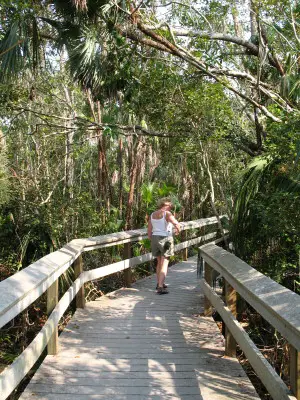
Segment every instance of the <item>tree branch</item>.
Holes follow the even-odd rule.
[[[204,73],[209,76],[213,79],[218,82],[229,90],[235,93],[241,97],[254,106],[260,109],[264,114],[275,122],[281,122],[281,120],[275,116],[264,106],[258,103],[250,97],[242,93],[227,82],[218,78],[217,76],[209,71],[209,67],[203,62],[194,56],[188,51],[179,45],[177,44],[173,44],[167,39],[159,35],[147,26],[143,25],[141,21],[138,21],[136,27],[143,33],[148,36],[152,37],[151,43],[155,42],[154,47],[156,48],[160,47],[166,49],[162,51],[166,51],[184,60],[188,63],[193,65]],[[135,35],[137,39],[139,35]],[[149,46],[153,47],[150,43]]]
[[[259,57],[259,47],[252,43],[239,37],[231,35],[225,33],[204,31],[200,31],[180,29],[176,29],[172,28],[172,31],[175,36],[193,37],[204,38],[202,39],[221,41],[229,42],[245,48],[249,54]],[[276,58],[270,53],[268,55],[269,63],[279,71],[281,75],[284,75],[284,71]],[[158,28],[155,26],[145,26],[149,30],[154,30]]]

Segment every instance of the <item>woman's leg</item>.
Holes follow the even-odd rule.
[[[157,262],[156,269],[157,283],[158,285],[160,272],[161,266],[161,256],[157,256]]]
[[[169,261],[169,258],[162,256],[158,258],[160,258],[160,270],[158,276],[158,285],[159,287],[163,287],[167,273]]]

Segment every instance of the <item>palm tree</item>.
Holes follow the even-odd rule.
[[[298,244],[298,240],[300,229],[300,180],[299,165],[293,161],[277,157],[257,157],[243,172],[240,179],[240,187],[236,198],[230,235],[234,244],[235,253],[240,257],[249,262],[274,279],[281,281],[286,271],[298,267],[300,250]]]

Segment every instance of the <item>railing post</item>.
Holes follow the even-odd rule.
[[[205,261],[204,266],[204,277],[206,282],[211,286],[212,286],[213,280],[213,270]],[[206,296],[204,299],[204,315],[207,316],[211,316],[212,314],[212,307],[210,302],[208,298]]]
[[[289,345],[290,363],[290,382],[291,390],[298,400],[300,399],[300,361],[299,352],[291,345]]]
[[[187,247],[182,250],[182,255],[183,261],[187,261],[188,259],[188,249]],[[185,230],[182,232],[182,236],[181,236],[183,241],[187,241],[188,235],[187,230]]]
[[[235,290],[225,279],[225,301],[227,306],[233,315],[236,317],[237,313],[237,295]],[[225,325],[225,355],[229,357],[236,357],[236,342],[233,336],[227,327]]]
[[[76,308],[85,308],[85,292],[84,285],[82,285],[82,286],[79,290],[76,296]],[[73,265],[74,269],[75,280],[76,279],[77,279],[83,271],[83,264],[82,255],[80,255],[75,261]]]
[[[124,279],[124,283],[126,287],[130,287],[132,282],[132,273],[131,268],[127,268],[124,272],[124,276],[123,274]],[[132,256],[132,252],[131,243],[129,242],[130,243],[125,243],[124,246],[123,259],[130,259]]]
[[[47,315],[49,316],[58,303],[58,278],[47,290]],[[58,326],[56,326],[52,335],[47,345],[47,351],[49,355],[56,355],[58,351]]]

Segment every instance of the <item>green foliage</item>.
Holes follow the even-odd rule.
[[[36,5],[31,4],[31,5],[25,2],[24,4],[13,4],[4,6],[2,10],[1,10],[4,21],[4,16],[6,13],[6,21],[11,24],[5,27],[7,28],[0,33],[0,81],[5,83],[18,75],[23,73],[29,68],[35,72],[40,62],[40,36],[38,24],[36,17],[34,13],[37,9]],[[3,24],[0,29],[4,28]]]
[[[11,185],[10,185],[8,169],[7,165],[8,161],[7,160],[7,155],[2,151],[4,150],[0,151],[0,206],[2,206],[8,202],[11,194]]]
[[[155,194],[156,183],[148,183],[150,184],[143,183],[142,188],[141,186],[142,199],[143,203],[146,203],[146,208],[148,209],[149,204],[153,203]]]
[[[249,154],[265,153],[262,157],[254,160],[239,177],[239,185],[232,230],[237,250],[241,256],[255,261],[269,252],[266,272],[275,267],[280,277],[280,263],[284,270],[296,265],[295,239],[299,180],[298,165],[300,154],[298,113],[284,114],[278,105],[259,94],[259,101],[284,122],[276,125],[260,119],[267,133],[263,146],[257,150],[255,127],[244,113],[254,111],[231,96],[221,83],[215,82],[192,63],[137,45],[122,36],[120,27],[126,29],[131,22],[116,4],[102,0],[87,0],[87,11],[60,0],[55,0],[49,8],[42,9],[40,4],[34,1],[10,2],[5,0],[1,6],[2,24],[0,28],[0,64],[5,84],[10,73],[23,79],[0,87],[0,118],[7,141],[6,157],[0,154],[0,223],[1,259],[15,271],[74,238],[101,234],[123,229],[123,220],[129,188],[129,175],[134,151],[138,136],[123,141],[123,175],[119,169],[118,142],[121,136],[118,128],[106,127],[101,131],[107,164],[106,183],[99,192],[100,169],[96,141],[89,140],[89,135],[97,133],[97,99],[102,103],[102,122],[113,124],[138,124],[150,131],[169,132],[169,138],[143,137],[143,145],[152,154],[140,160],[133,210],[135,225],[144,225],[145,215],[155,210],[157,198],[171,196],[176,211],[181,210],[186,218],[210,215],[212,211],[205,194],[211,188],[204,153],[208,160],[214,186],[217,207],[220,213],[230,210],[235,172],[248,162],[248,157],[238,150],[251,144]],[[263,0],[256,17],[269,22],[264,25],[271,50],[282,62],[286,74],[280,79],[278,71],[265,60],[260,78],[268,80],[268,88],[281,88],[281,93],[296,108],[299,102],[298,45],[290,19],[289,1],[284,1],[275,8],[273,0]],[[239,19],[239,9],[227,1],[214,0],[196,4],[188,3],[169,7],[167,18],[171,24],[174,19],[184,28],[236,34],[232,19],[232,13]],[[236,68],[237,72],[247,70],[256,75],[259,59],[249,55],[236,58],[237,45],[192,35],[183,40],[177,36],[178,44],[188,47],[190,53],[213,68]],[[160,16],[149,15],[146,3],[139,10],[140,16],[156,23]],[[247,95],[251,92],[250,81],[243,80],[241,87],[236,81],[234,87]],[[40,75],[31,76],[28,71],[36,72],[40,61],[44,64]],[[156,32],[173,42],[171,35],[162,28]],[[283,253],[271,264],[271,251],[266,249]],[[71,104],[64,100],[66,91],[70,93]],[[74,175],[67,178],[67,165]],[[67,54],[59,57],[61,49],[67,49]],[[118,180],[120,174],[123,178],[121,191]],[[109,188],[112,196],[106,201]],[[15,178],[9,178],[12,170]],[[123,211],[117,208],[123,203]]]
[[[174,186],[168,185],[165,183],[163,183],[157,190],[157,194],[161,197],[166,197],[171,195],[172,194],[176,193],[176,188]]]
[[[294,285],[291,276],[296,277],[299,269],[299,246],[298,241],[300,229],[300,216],[299,212],[300,192],[300,170],[295,151],[298,139],[298,131],[294,129],[299,125],[297,121],[291,121],[286,125],[272,125],[272,133],[268,143],[269,157],[258,158],[251,163],[240,178],[240,186],[235,205],[233,224],[231,232],[237,255],[259,268],[264,273],[294,289]]]
[[[174,205],[176,210],[180,210],[180,204],[177,195],[177,191],[174,185],[169,185],[164,182],[160,185],[154,182],[149,184],[143,183],[141,190],[141,196],[143,207],[143,209],[147,215],[151,214],[157,207],[156,203],[157,203],[158,199],[165,197],[170,197],[172,202]]]
[[[102,227],[102,232],[105,233],[117,232],[122,230],[122,227],[124,223],[123,220],[118,218],[119,212],[118,208],[114,207],[111,207],[110,212],[106,221],[105,228]]]

